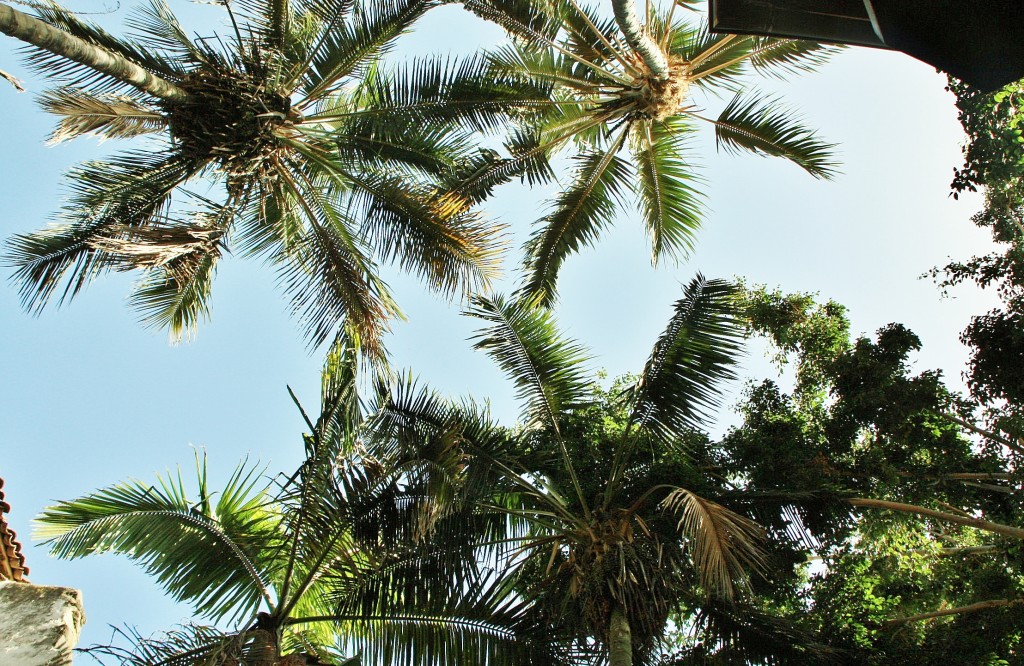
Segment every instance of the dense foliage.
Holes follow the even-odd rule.
[[[912,373],[909,354],[921,347],[916,335],[896,323],[880,329],[875,338],[850,339],[843,308],[833,303],[817,305],[809,297],[757,290],[750,292],[753,329],[769,336],[782,352],[780,359],[796,364],[796,386],[788,393],[772,380],[750,386],[744,406],[745,422],[725,438],[733,473],[744,476],[747,492],[800,492],[819,497],[840,496],[861,510],[858,516],[804,503],[799,518],[817,544],[810,550],[822,559],[806,586],[796,593],[807,614],[801,623],[821,632],[821,639],[839,651],[831,663],[868,664],[977,664],[1016,663],[1022,649],[1024,562],[1020,559],[1022,510],[1018,471],[1021,449],[1002,435],[985,431],[973,423],[972,404],[947,391],[938,372]],[[1012,528],[997,534],[998,525]]]

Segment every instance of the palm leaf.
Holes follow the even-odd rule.
[[[352,20],[342,25],[336,25],[338,17],[333,17],[325,23],[320,39],[309,55],[310,66],[300,71],[303,100],[298,103],[301,108],[330,94],[342,78],[361,75],[371,63],[385,53],[396,38],[406,31],[431,5],[430,0],[381,0],[370,5],[361,5],[360,11],[352,15]]]
[[[143,106],[129,97],[114,95],[95,95],[81,89],[65,87],[44,92],[38,101],[44,110],[61,117],[56,128],[49,138],[48,143],[58,143],[93,133],[102,138],[129,138],[161,130],[166,127],[166,121],[162,114]]]
[[[821,142],[812,131],[794,122],[789,112],[780,107],[774,99],[753,97],[746,99],[738,94],[726,107],[714,123],[717,145],[732,153],[747,150],[758,154],[787,158],[817,178],[831,178],[835,173],[832,149],[834,145]]]
[[[621,57],[614,47],[619,31],[614,19],[597,15],[592,8],[577,4],[576,0],[570,0],[571,9],[564,12],[564,26],[568,34],[566,44],[570,51],[594,64],[615,66]]]
[[[723,281],[706,279],[699,274],[685,288],[683,297],[675,303],[673,316],[656,343],[642,373],[632,392],[632,411],[629,423],[631,427],[650,434],[668,446],[690,430],[702,427],[707,417],[718,405],[720,382],[735,378],[732,368],[740,351],[740,344],[744,331],[735,300],[735,287]]]
[[[765,570],[766,556],[759,546],[764,538],[764,530],[754,522],[715,503],[700,497],[685,489],[676,488],[661,503],[661,507],[679,517],[677,528],[681,534],[689,539],[689,552],[702,586],[708,595],[714,593],[730,599],[734,596],[737,585],[743,585],[751,571],[758,572]]]
[[[334,580],[336,604],[334,616],[350,644],[359,651],[368,663],[395,664],[462,664],[482,666],[486,664],[562,664],[557,655],[564,651],[563,638],[542,623],[530,600],[517,593],[517,583],[514,577],[474,568],[463,573],[451,570],[447,559],[434,550],[410,552],[387,564],[366,570],[358,577]]]
[[[695,236],[700,227],[704,211],[702,194],[690,183],[699,184],[701,180],[684,158],[684,142],[689,129],[680,117],[672,117],[663,122],[636,123],[633,133],[633,155],[637,164],[640,206],[651,241],[654,261],[664,256],[685,257],[694,248]]]
[[[129,300],[129,305],[140,312],[141,321],[144,326],[167,331],[173,344],[194,335],[200,323],[209,319],[209,302],[218,254],[211,253],[202,255],[175,270],[157,269],[142,279],[136,286]]]
[[[5,262],[15,267],[14,280],[20,283],[19,293],[25,308],[38,312],[49,302],[62,282],[67,282],[59,301],[72,298],[97,275],[117,265],[115,259],[95,246],[94,242],[110,235],[112,229],[136,228],[163,219],[170,205],[170,192],[191,174],[193,166],[175,154],[165,155],[129,151],[109,162],[88,162],[73,169],[70,174],[75,190],[65,214],[70,223],[27,234],[13,236],[9,241]]]
[[[146,44],[152,44],[172,57],[173,62],[180,63],[201,64],[211,62],[225,63],[227,59],[224,55],[220,57],[203,42],[193,41],[164,0],[148,0],[147,3],[135,9],[125,22],[129,28],[139,33],[144,39]]]
[[[123,666],[203,666],[207,664],[237,661],[246,657],[246,644],[248,636],[244,633],[238,634],[228,633],[213,627],[198,625],[188,625],[151,637],[144,637],[134,628],[114,628],[114,636],[118,639],[116,644],[96,645],[77,650],[103,663],[102,657],[111,657]]]
[[[325,359],[321,376],[321,410],[313,431],[321,441],[349,442],[363,421],[363,411],[357,388],[359,357],[359,341],[342,331],[335,339]]]
[[[523,403],[522,419],[529,426],[558,428],[558,423],[569,410],[586,402],[590,395],[590,384],[584,372],[584,363],[588,360],[582,347],[559,333],[550,312],[537,309],[525,301],[506,302],[502,297],[487,298],[478,296],[473,298],[468,314],[492,325],[473,336],[475,349],[485,350],[518,388],[517,396]]]
[[[408,182],[397,178],[348,174],[348,178],[358,189],[353,201],[363,217],[360,233],[385,261],[393,261],[404,270],[416,275],[435,291],[450,297],[460,289],[465,293],[487,288],[498,273],[502,246],[503,227],[465,210],[468,203],[459,197],[439,192],[415,191]]]
[[[475,131],[490,132],[505,130],[509,123],[529,109],[546,104],[550,97],[551,85],[534,79],[521,70],[505,71],[496,67],[488,56],[457,60],[434,58],[418,60],[384,74],[375,73],[363,83],[368,109],[358,112],[362,115],[372,114],[389,119],[399,118],[410,119],[424,123],[454,123]]]
[[[726,663],[794,663],[823,665],[843,663],[844,654],[822,642],[822,637],[802,626],[798,618],[773,615],[751,604],[719,599],[699,599],[700,610],[694,622],[694,632],[704,646],[709,646]]]
[[[350,119],[330,135],[330,140],[336,144],[339,157],[347,163],[361,166],[359,170],[389,171],[397,175],[400,170],[412,177],[444,178],[460,168],[476,150],[475,143],[464,133],[420,120],[411,115],[405,117],[360,115]]]
[[[120,553],[140,563],[175,600],[190,602],[198,613],[215,619],[255,613],[261,602],[272,603],[264,573],[268,563],[265,557],[280,539],[276,519],[262,508],[266,500],[265,488],[258,488],[259,474],[255,467],[240,465],[229,480],[228,488],[214,509],[204,488],[205,460],[199,465],[200,495],[195,502],[188,497],[180,472],[174,477],[158,477],[157,487],[133,479],[48,508],[39,516],[37,532],[57,558],[75,558],[102,552]]]
[[[154,225],[143,229],[111,230],[112,234],[93,241],[93,246],[110,254],[120,270],[145,269],[148,273],[135,288],[129,303],[141,313],[143,325],[168,331],[173,343],[194,333],[200,322],[209,317],[209,302],[216,265],[224,250],[224,238],[234,217],[233,209],[196,197],[204,203],[207,211],[198,214],[193,222],[181,225]]]
[[[555,301],[557,275],[561,265],[568,256],[593,243],[602,227],[610,223],[614,214],[616,199],[620,201],[632,175],[629,164],[617,155],[628,133],[624,130],[607,150],[587,152],[578,157],[574,183],[556,198],[554,210],[539,221],[539,227],[526,244],[526,265],[528,273],[522,292],[543,305],[550,305]]]
[[[809,72],[813,71],[826,62],[834,55],[843,50],[844,46],[803,40],[755,37],[749,61],[756,70],[763,74],[780,77],[789,74]]]
[[[739,86],[741,76],[749,59],[754,38],[749,36],[717,33],[711,33],[706,22],[696,28],[680,25],[674,26],[669,49],[670,53],[691,63],[691,75],[696,85],[712,89],[719,88],[735,91]]]
[[[303,217],[308,225],[295,244],[276,256],[282,285],[291,298],[293,311],[305,325],[311,345],[319,345],[344,328],[360,342],[362,350],[370,357],[383,358],[382,338],[390,319],[398,313],[384,283],[377,278],[375,268],[351,230],[353,221],[339,211],[322,191],[322,181],[295,181],[294,177],[303,175],[302,165],[292,165],[292,171],[282,170],[282,179],[293,188],[288,194],[290,202],[281,202],[303,211]]]
[[[500,26],[514,37],[526,41],[535,40],[543,44],[554,40],[562,25],[562,17],[565,5],[557,0],[464,0],[463,5],[470,11],[484,19]]]
[[[490,51],[486,55],[493,76],[521,78],[542,90],[546,88],[551,89],[547,99],[558,99],[553,93],[561,88],[588,94],[598,92],[602,86],[616,83],[617,79],[611,76],[604,77],[590,68],[580,68],[576,62],[550,49],[535,49],[519,44],[512,44]],[[539,107],[543,105],[533,104]]]

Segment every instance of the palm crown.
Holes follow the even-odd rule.
[[[422,277],[432,288],[448,295],[484,286],[494,273],[499,229],[440,196],[445,184],[471,170],[479,156],[464,136],[391,117],[386,124],[367,110],[364,88],[375,80],[378,63],[399,35],[434,4],[431,0],[250,0],[227,5],[235,33],[229,38],[190,37],[161,0],[155,0],[129,21],[136,38],[119,39],[56,5],[38,5],[37,18],[80,44],[141,74],[134,78],[104,71],[42,48],[31,49],[27,60],[39,71],[66,84],[42,95],[43,108],[61,117],[52,140],[61,141],[88,134],[117,139],[157,133],[161,138],[108,160],[83,163],[69,173],[72,194],[57,226],[13,238],[8,252],[27,307],[39,309],[56,296],[68,299],[104,270],[144,269],[132,298],[146,322],[182,336],[207,315],[211,284],[218,259],[229,249],[265,257],[279,270],[279,279],[315,345],[345,326],[362,338],[362,350],[380,355],[380,337],[397,309],[378,273],[378,261],[392,261]],[[185,188],[213,181],[223,185],[224,193],[210,200]]]
[[[527,243],[524,291],[547,305],[554,301],[558,270],[568,256],[594,241],[633,191],[651,243],[654,260],[683,255],[691,248],[704,211],[699,177],[686,146],[692,130],[702,121],[712,125],[719,148],[787,158],[817,178],[828,178],[833,172],[831,148],[793,118],[793,114],[772,97],[744,90],[743,77],[748,66],[763,74],[776,75],[814,69],[836,48],[804,41],[717,34],[683,20],[676,1],[665,11],[648,10],[646,26],[638,26],[640,41],[628,29],[631,25],[619,13],[620,5],[631,9],[631,0],[615,0],[617,22],[573,0],[494,2],[487,0],[464,0],[466,8],[503,26],[512,38],[512,45],[489,53],[488,78],[520,82],[520,98],[508,97],[506,109],[514,109],[512,138],[505,143],[509,156],[463,182],[461,192],[469,197],[515,175],[534,183],[553,178],[552,158],[563,151],[572,155],[572,180],[562,187]],[[695,89],[709,94],[737,93],[716,118],[707,117],[692,97]],[[478,99],[479,107],[494,108],[495,99]],[[462,102],[472,107],[469,95]]]
[[[477,298],[471,313],[489,325],[477,337],[477,347],[486,350],[516,385],[523,408],[520,428],[511,431],[494,426],[470,405],[453,405],[408,384],[397,384],[370,423],[371,443],[432,451],[444,445],[459,452],[446,478],[455,479],[472,512],[464,520],[492,557],[506,563],[505,575],[516,581],[520,593],[579,659],[609,659],[615,666],[652,658],[671,611],[686,602],[709,608],[702,598],[730,599],[749,574],[764,567],[763,530],[748,518],[725,507],[728,484],[701,471],[701,460],[709,453],[708,439],[697,430],[717,400],[719,382],[733,376],[731,369],[743,332],[729,284],[699,277],[690,283],[640,376],[612,393],[597,392],[583,369],[586,357],[580,346],[560,335],[550,314],[518,302]],[[507,523],[505,532],[494,525],[494,515]]]

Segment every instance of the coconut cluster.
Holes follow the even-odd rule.
[[[191,72],[178,84],[187,94],[186,100],[169,105],[167,110],[171,135],[182,153],[197,162],[213,162],[227,174],[229,193],[243,187],[243,182],[264,169],[268,158],[281,147],[274,130],[291,119],[291,99],[275,90],[268,90],[259,72],[252,73],[231,68],[204,67]]]
[[[677,56],[669,56],[669,77],[663,81],[658,79],[648,72],[643,76],[636,79],[635,86],[640,92],[636,103],[639,113],[656,121],[662,121],[671,116],[676,114],[689,93],[691,68],[689,62]]]

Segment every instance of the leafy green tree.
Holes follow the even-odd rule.
[[[650,9],[641,26],[629,0],[613,3],[618,23],[573,0],[522,0],[516,1],[464,0],[465,8],[505,28],[514,43],[490,53],[484,77],[520,83],[521,99],[507,98],[513,132],[505,147],[510,155],[470,176],[456,193],[475,199],[509,177],[520,176],[532,184],[553,179],[557,154],[569,155],[573,165],[570,181],[555,198],[526,245],[525,293],[549,306],[555,299],[557,273],[566,258],[594,241],[633,193],[651,242],[654,261],[686,255],[704,213],[699,177],[686,145],[691,133],[700,122],[709,122],[721,149],[787,158],[816,177],[831,177],[834,168],[830,145],[821,141],[776,99],[745,90],[743,79],[747,67],[772,76],[814,69],[835,49],[804,41],[710,34],[705,26],[691,24],[676,14],[682,3],[670,2],[665,11]],[[706,117],[691,96],[696,89],[710,94],[737,93],[717,117]],[[496,101],[476,95],[473,85],[457,104],[472,120],[480,110],[494,108]]]
[[[132,37],[118,38],[54,3],[33,4],[34,17],[0,3],[0,31],[29,44],[28,64],[62,86],[41,95],[42,108],[60,117],[53,142],[86,135],[122,139],[155,134],[149,142],[106,160],[82,163],[68,174],[72,197],[58,217],[59,225],[11,239],[7,255],[27,308],[37,311],[51,301],[69,299],[106,270],[142,270],[131,300],[146,324],[161,327],[180,338],[208,315],[210,290],[217,262],[229,249],[264,258],[275,267],[312,344],[319,344],[345,327],[361,338],[363,351],[379,357],[386,324],[398,311],[378,273],[378,261],[394,262],[448,296],[486,286],[496,268],[499,228],[443,198],[442,192],[480,160],[465,134],[442,132],[413,118],[381,120],[366,104],[364,89],[395,40],[434,4],[433,0],[250,0],[226,5],[235,33],[226,37],[190,37],[162,0],[153,0],[128,19]],[[211,181],[224,189],[211,200],[187,189]]]
[[[92,647],[89,653],[134,666],[159,664],[241,666],[452,664],[549,664],[545,631],[529,613],[529,604],[475,562],[433,546],[426,537],[446,515],[448,502],[424,483],[425,471],[440,464],[421,455],[417,461],[373,458],[358,443],[362,417],[355,389],[357,353],[352,345],[336,348],[325,371],[322,411],[304,438],[305,461],[292,476],[265,480],[255,466],[242,464],[218,493],[208,486],[205,459],[197,464],[197,495],[189,495],[181,472],[149,484],[133,479],[48,508],[39,519],[39,535],[46,538],[53,554],[67,559],[108,552],[125,555],[144,567],[171,596],[192,606],[198,618],[213,622],[215,626],[191,625],[151,638],[124,631],[131,644]]]
[[[811,297],[754,289],[747,294],[752,329],[773,340],[781,360],[796,364],[796,385],[788,395],[772,380],[751,386],[743,406],[744,422],[722,442],[729,458],[724,472],[742,478],[745,492],[789,495],[796,512],[789,518],[815,538],[807,553],[825,562],[802,593],[806,625],[819,629],[823,639],[839,650],[836,663],[990,664],[1011,663],[1020,658],[1024,571],[1019,554],[1024,536],[1017,443],[974,424],[972,403],[949,392],[936,372],[910,373],[909,356],[921,343],[907,328],[894,324],[882,328],[875,339],[851,339],[844,309],[835,303],[817,304]]]
[[[651,664],[658,661],[670,617],[684,618],[754,659],[767,655],[811,658],[811,647],[793,627],[741,602],[752,581],[774,565],[762,527],[730,506],[740,506],[729,479],[720,473],[720,453],[700,429],[719,400],[720,383],[733,377],[733,365],[744,332],[730,284],[698,277],[689,284],[639,377],[622,379],[606,392],[595,387],[585,368],[587,357],[581,347],[558,332],[552,315],[521,301],[476,298],[470,313],[488,325],[475,338],[515,385],[523,407],[520,425],[510,430],[495,426],[471,403],[453,404],[406,381],[391,387],[371,423],[369,447],[454,451],[448,478],[472,473],[457,491],[472,509],[463,520],[489,557],[503,563],[503,575],[514,580],[521,595],[534,601],[550,631],[571,646],[572,663]],[[489,532],[480,530],[481,520],[492,520]]]
[[[960,338],[973,353],[966,376],[973,398],[982,406],[989,429],[1004,438],[1020,442],[1024,432],[1024,392],[1020,391],[1024,378],[1024,251],[1024,117],[1019,108],[1024,94],[1024,83],[1015,82],[994,93],[981,93],[951,78],[950,89],[956,94],[961,123],[968,137],[964,166],[957,170],[953,183],[954,195],[962,191],[984,188],[985,206],[971,219],[977,226],[989,229],[999,249],[987,255],[973,257],[965,261],[955,261],[931,272],[943,289],[967,282],[995,290],[1002,301],[1002,306],[974,317]]]

